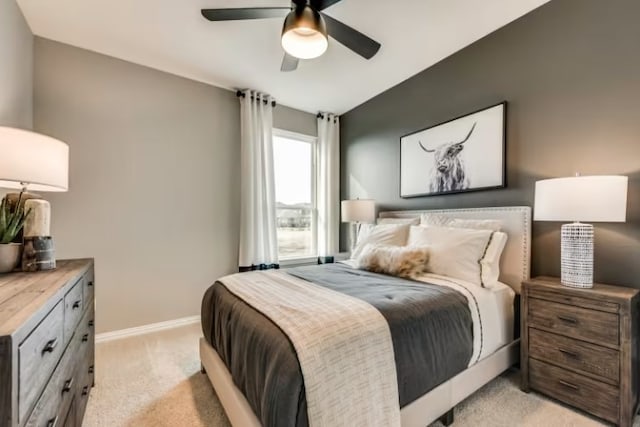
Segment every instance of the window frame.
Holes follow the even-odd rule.
[[[311,210],[312,224],[311,228],[312,234],[312,246],[316,255],[300,257],[294,257],[282,259],[279,258],[279,266],[284,267],[312,264],[317,263],[318,255],[318,218],[317,195],[317,137],[279,128],[273,128],[272,132],[272,136],[290,139],[310,144],[311,148],[311,165],[312,169],[311,178]]]

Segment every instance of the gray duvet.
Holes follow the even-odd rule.
[[[473,325],[466,298],[461,294],[449,288],[358,270],[342,264],[324,265],[286,269],[289,274],[365,301],[377,308],[388,322],[393,343],[398,383],[400,407],[406,405],[466,368],[473,351]],[[237,387],[241,390],[263,426],[292,426],[303,427],[308,425],[304,384],[300,367],[293,347],[287,337],[274,323],[226,289],[222,283],[217,282],[205,292],[202,304],[202,325],[205,338],[216,350],[228,368]]]

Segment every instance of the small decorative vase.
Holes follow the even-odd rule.
[[[0,244],[0,273],[8,273],[13,271],[17,266],[21,259],[22,244],[18,243],[9,243],[7,244]]]

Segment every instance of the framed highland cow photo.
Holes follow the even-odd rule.
[[[400,138],[400,196],[404,198],[447,194],[501,188],[505,186],[506,102],[498,104],[404,136]]]

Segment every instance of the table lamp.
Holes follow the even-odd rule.
[[[351,250],[352,252],[356,243],[359,230],[362,223],[371,223],[375,221],[375,201],[371,199],[357,199],[353,200],[345,200],[341,201],[341,218],[342,222],[352,223],[351,224],[350,234]]]
[[[626,212],[628,178],[624,176],[577,176],[572,177],[549,179],[537,181],[535,187],[534,221],[575,221],[572,223],[564,224],[561,229],[561,283],[566,286],[581,288],[593,288],[593,264],[594,230],[592,225],[579,221],[598,222],[625,222]]]
[[[69,148],[66,144],[56,139],[37,133],[19,129],[0,126],[0,188],[12,189],[21,191],[54,192],[68,191],[68,164]],[[47,201],[30,199],[24,202],[25,211],[29,211],[23,231],[25,249],[23,255],[23,270],[31,271],[55,268],[55,258],[53,252],[53,244],[49,229],[50,221],[50,207]],[[10,272],[19,262],[22,243],[0,244],[0,272]]]

